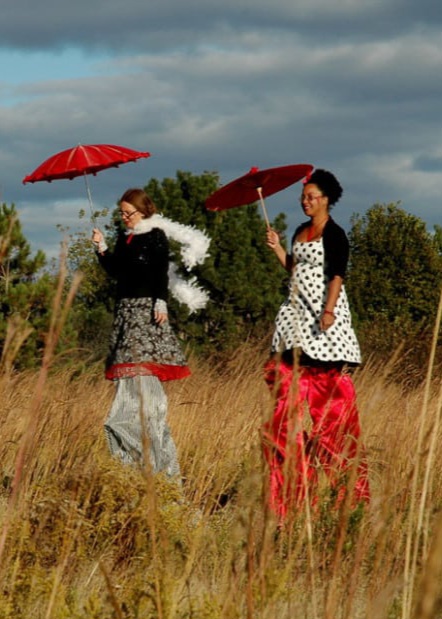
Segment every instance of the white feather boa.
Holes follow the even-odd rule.
[[[185,266],[188,272],[195,266],[204,262],[208,255],[210,239],[205,233],[192,226],[187,226],[169,219],[159,214],[154,214],[150,218],[141,220],[133,229],[127,229],[125,234],[140,234],[148,232],[156,227],[163,230],[167,237],[181,244],[180,252]],[[176,264],[170,263],[169,270],[169,287],[172,294],[178,301],[188,306],[190,314],[205,307],[209,299],[208,293],[197,284],[197,280],[195,276],[185,280],[178,275]]]

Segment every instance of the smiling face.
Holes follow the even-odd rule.
[[[143,218],[142,213],[135,209],[133,205],[128,202],[122,201],[119,206],[120,214],[124,224],[128,228],[133,229]]]
[[[309,218],[319,218],[328,214],[328,197],[324,195],[318,186],[312,183],[304,185],[302,194],[299,199],[304,212]]]

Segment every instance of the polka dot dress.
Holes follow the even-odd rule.
[[[361,358],[359,346],[351,324],[351,316],[347,296],[343,285],[334,310],[336,319],[331,327],[325,331],[320,331],[319,322],[326,301],[327,289],[327,278],[324,273],[324,249],[322,239],[310,242],[295,242],[293,246],[294,270],[290,286],[290,296],[279,309],[275,322],[275,330],[272,343],[272,352],[280,352],[294,348],[299,348],[313,359],[332,362],[342,361],[360,364]]]

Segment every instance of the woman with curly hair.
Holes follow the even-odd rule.
[[[270,506],[283,519],[291,506],[299,505],[307,496],[314,502],[319,463],[327,475],[336,494],[338,502],[342,500],[349,486],[353,488],[354,502],[369,501],[370,495],[366,464],[360,439],[360,427],[354,387],[349,370],[361,363],[360,350],[353,328],[344,282],[349,253],[349,245],[345,232],[330,216],[330,209],[342,196],[342,187],[331,172],[317,169],[305,180],[300,201],[302,209],[308,220],[296,229],[289,253],[282,247],[278,233],[270,228],[267,232],[267,244],[275,253],[281,264],[291,275],[289,297],[282,305],[276,317],[271,359],[266,366],[266,380],[275,397],[275,407],[272,419],[264,425],[264,450],[270,471]],[[302,427],[305,407],[310,413],[311,430],[308,434]]]

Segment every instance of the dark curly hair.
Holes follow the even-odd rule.
[[[330,206],[336,204],[342,195],[343,191],[342,187],[334,175],[329,171],[321,169],[316,169],[305,182],[315,184],[321,190],[324,195],[328,197]]]

